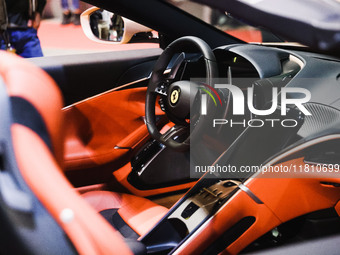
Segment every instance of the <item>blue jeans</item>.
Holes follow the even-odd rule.
[[[26,29],[8,29],[9,36],[12,47],[16,49],[16,53],[21,56],[25,58],[35,57],[39,57],[43,56],[42,50],[41,48],[40,41],[37,35],[37,30],[33,28],[28,28]],[[6,46],[3,40],[1,40],[1,49],[6,49]]]
[[[69,0],[62,0],[62,9],[65,10],[73,10],[71,11],[78,10],[79,8],[79,0],[72,0],[72,6],[69,6]]]

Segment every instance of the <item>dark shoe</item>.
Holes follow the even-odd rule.
[[[80,21],[80,14],[73,14],[72,17],[72,23],[77,26],[81,24]]]
[[[71,19],[72,15],[70,12],[66,14],[64,12],[63,14],[62,23],[60,24],[65,25],[66,25],[71,23]]]

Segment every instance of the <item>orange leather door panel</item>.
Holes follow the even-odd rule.
[[[65,171],[95,168],[105,164],[117,162],[129,153],[142,141],[148,137],[148,132],[143,119],[145,109],[145,100],[146,88],[135,88],[123,90],[107,92],[80,102],[64,109],[66,124],[65,161]],[[115,146],[132,148],[130,149],[115,149]],[[163,114],[159,108],[155,111],[158,115]]]

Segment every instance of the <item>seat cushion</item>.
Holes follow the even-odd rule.
[[[106,218],[115,228],[121,232],[124,237],[128,232],[130,236],[134,234],[126,229],[130,228],[139,236],[144,235],[167,213],[168,209],[162,206],[156,204],[147,199],[131,195],[105,191],[93,191],[82,194],[86,201]],[[121,222],[119,218],[123,219]],[[124,226],[123,222],[127,224]]]

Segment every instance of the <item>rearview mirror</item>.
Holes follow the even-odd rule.
[[[87,10],[81,14],[81,22],[82,28],[85,34],[88,38],[92,40],[100,43],[121,44],[128,43],[132,38],[135,34],[144,32],[145,33],[151,33],[152,29],[149,28],[130,20],[114,13],[101,9],[97,7],[92,7]]]

